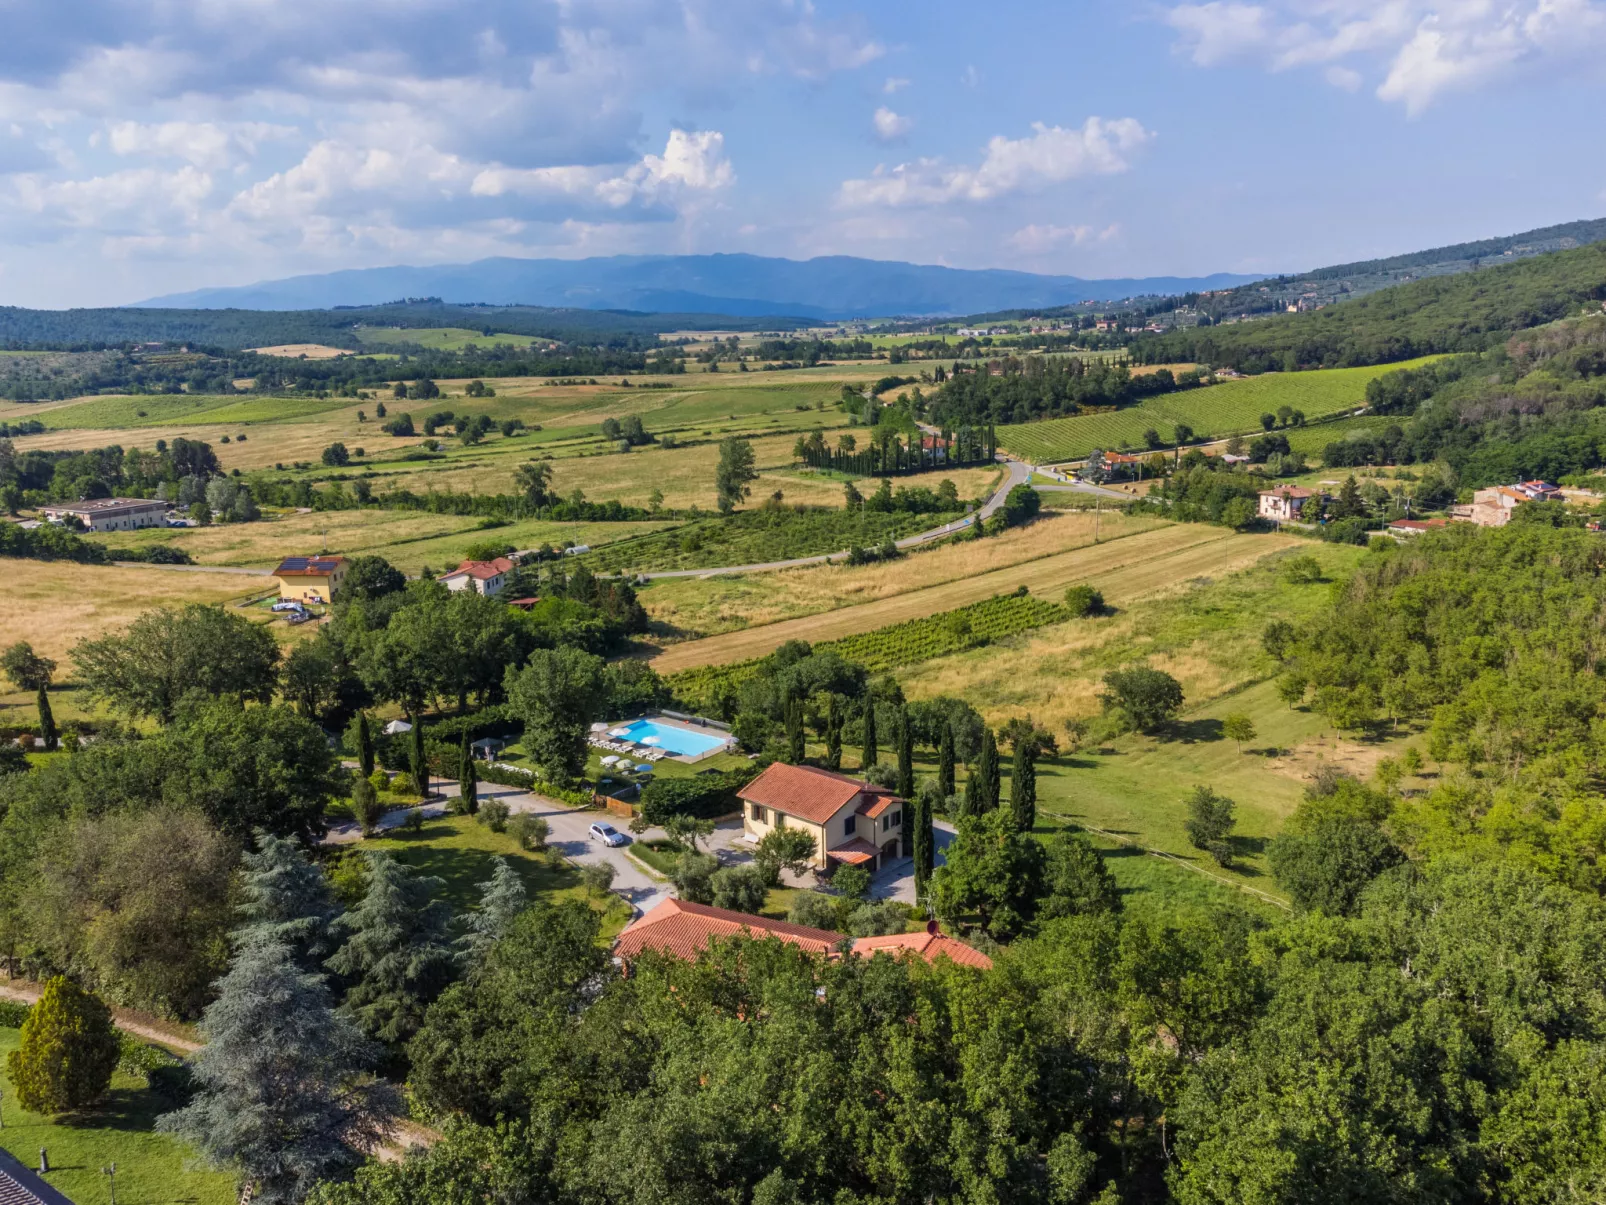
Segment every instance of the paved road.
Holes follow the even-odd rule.
[[[1132,495],[1082,482],[1063,484],[1038,484],[1034,488],[1041,492],[1072,492],[1085,494],[1106,500],[1121,502],[1135,501]]]

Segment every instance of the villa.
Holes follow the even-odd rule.
[[[904,800],[881,786],[822,769],[776,762],[736,794],[742,801],[745,840],[755,844],[776,827],[802,828],[814,837],[816,853],[812,864],[821,871],[840,865],[860,865],[873,872],[909,853],[903,824]]]

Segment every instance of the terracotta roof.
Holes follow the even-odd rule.
[[[1284,486],[1273,490],[1260,491],[1260,497],[1271,496],[1298,499],[1317,497],[1320,492],[1302,487]]]
[[[823,953],[845,938],[842,934],[672,898],[664,901],[625,928],[616,940],[614,951],[616,956],[627,961],[645,950],[653,950],[693,961],[716,938],[729,938],[743,935],[756,939],[772,937],[815,953]]]
[[[276,576],[312,576],[325,577],[329,576],[345,563],[345,558],[337,556],[325,557],[290,557],[283,560],[274,572]]]
[[[873,784],[814,767],[775,762],[768,767],[748,785],[737,792],[738,797],[746,801],[760,804],[817,824],[824,824],[859,794],[888,795],[886,789]]]
[[[440,576],[439,581],[466,574],[480,580],[486,580],[511,571],[515,566],[513,561],[505,557],[499,557],[489,561],[463,561],[458,568]]]
[[[916,953],[930,963],[944,957],[959,965],[971,966],[990,970],[993,964],[990,957],[958,940],[932,930],[932,925],[926,931],[857,939],[852,948],[854,954],[865,957],[884,952],[896,957],[906,953]]]
[[[1437,528],[1446,526],[1446,519],[1417,520],[1399,519],[1390,522],[1389,527],[1393,529],[1400,529],[1417,531]]]
[[[847,864],[861,864],[873,860],[879,856],[880,851],[878,847],[865,839],[857,837],[843,845],[827,850],[827,858]]]
[[[890,795],[881,795],[861,803],[856,809],[856,813],[872,819],[878,818],[896,803],[902,802],[901,798]]]

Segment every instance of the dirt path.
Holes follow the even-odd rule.
[[[114,1024],[121,1030],[179,1053],[187,1055],[201,1048],[202,1043],[179,1027],[131,1010],[112,1008]],[[33,981],[0,979],[0,998],[31,1005],[37,1002],[44,986]]]
[[[1179,525],[1137,534],[1106,544],[1083,547],[970,577],[872,602],[674,645],[651,659],[659,673],[746,660],[766,655],[789,639],[815,641],[836,639],[967,605],[1024,586],[1048,598],[1072,584],[1086,582],[1098,586],[1110,603],[1126,602],[1199,575],[1238,567],[1298,542],[1290,537],[1236,534],[1217,526]]]

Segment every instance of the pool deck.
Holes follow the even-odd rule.
[[[646,721],[662,727],[676,729],[700,736],[705,739],[720,739],[720,744],[704,752],[692,755],[684,755],[665,750],[671,759],[687,764],[693,764],[732,750],[735,744],[734,738],[726,729],[710,724],[706,726],[669,717],[661,714],[638,717],[621,726],[627,727],[631,724]]]

